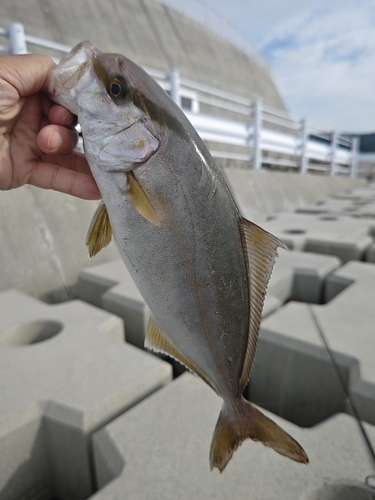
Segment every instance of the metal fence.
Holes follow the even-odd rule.
[[[252,100],[181,77],[178,70],[167,73],[149,68],[144,68],[152,76],[182,109],[203,140],[208,144],[212,155],[217,158],[240,162],[257,170],[267,167],[294,170],[304,173],[311,171],[324,173],[330,175],[345,175],[354,177],[358,176],[358,167],[364,156],[358,152],[358,137],[350,137],[334,132],[325,132],[311,127],[305,119],[297,120],[284,111],[270,107],[259,100]],[[42,39],[25,34],[23,24],[13,23],[6,29],[0,29],[0,35],[8,39],[8,46],[0,46],[0,51],[11,53],[28,53],[28,45],[46,48],[57,52],[56,60],[70,50],[69,46]],[[366,155],[372,160],[372,155]]]

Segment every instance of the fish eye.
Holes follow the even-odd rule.
[[[122,89],[120,84],[116,82],[112,82],[110,87],[110,91],[112,96],[117,97],[121,94]]]
[[[119,76],[113,76],[109,81],[107,86],[107,90],[111,98],[112,98],[116,101],[125,98],[128,92],[128,85],[126,81],[123,77]]]

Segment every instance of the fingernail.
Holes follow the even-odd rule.
[[[47,144],[47,149],[51,150],[52,151],[58,149],[61,145],[63,141],[61,134],[54,130],[52,130],[49,135],[48,137]]]

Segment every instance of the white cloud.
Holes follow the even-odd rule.
[[[296,116],[305,116],[322,127],[351,131],[375,131],[375,7],[373,2],[362,2],[360,6],[353,5],[341,10],[329,3],[329,8],[320,8],[313,11],[300,13],[282,22],[270,33],[265,34],[260,44],[271,63],[278,87],[290,111]]]
[[[251,0],[199,0],[220,15],[236,28],[265,53],[270,62],[277,86],[291,114],[297,117],[305,117],[310,121],[323,128],[350,131],[375,132],[375,0],[282,0],[265,0],[258,2]],[[194,0],[159,0],[177,6],[193,4]]]

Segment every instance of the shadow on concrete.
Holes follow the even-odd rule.
[[[288,338],[262,328],[258,343],[258,346],[251,377],[247,390],[247,397],[253,402],[302,427],[311,427],[337,413],[346,411],[346,397],[328,353],[325,349]],[[359,364],[356,359],[339,353],[335,353],[335,358],[342,375],[347,390],[359,377]]]

